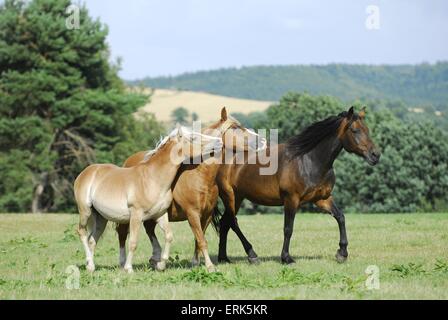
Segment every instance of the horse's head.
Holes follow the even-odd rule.
[[[197,158],[203,155],[208,155],[212,152],[222,149],[223,144],[221,138],[208,135],[193,131],[188,128],[178,125],[168,136],[161,140],[157,146],[152,152],[152,154],[159,150],[170,150],[171,160],[176,163],[180,163],[187,159]]]
[[[253,131],[241,125],[241,123],[234,118],[227,115],[226,107],[223,107],[221,111],[221,119],[217,123],[212,126],[215,130],[219,130],[222,137],[224,148],[237,152],[253,150],[258,151],[264,149],[266,146],[266,139],[259,137],[259,135]]]
[[[368,128],[364,120],[365,116],[365,107],[356,115],[352,106],[349,111],[341,113],[342,120],[339,131],[339,137],[345,150],[363,157],[371,166],[376,165],[379,161],[381,154],[379,150],[370,137]]]

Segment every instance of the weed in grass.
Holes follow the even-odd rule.
[[[243,288],[271,288],[276,286],[274,282],[271,279],[267,278],[256,278],[248,277],[247,275],[243,274],[240,268],[239,267],[235,267],[234,272],[235,270],[234,276],[229,280],[227,284],[231,284],[233,286],[237,286]]]
[[[342,287],[339,289],[343,292],[349,293],[358,292],[363,289],[365,289],[363,285],[366,279],[366,277],[365,276],[361,276],[356,278],[352,278],[348,276],[344,276],[342,280]]]
[[[189,267],[191,262],[186,259],[180,259],[178,253],[176,253],[174,259],[173,257],[169,257],[168,264],[169,262],[170,267],[184,269]]]
[[[394,265],[392,266],[391,271],[398,273],[400,277],[405,278],[403,277],[421,275],[427,273],[424,269],[422,264],[418,263],[411,263],[413,262],[406,264]]]
[[[78,238],[76,234],[76,227],[75,229],[76,223],[72,223],[67,226],[63,233],[64,235],[60,242],[69,242],[77,240]]]
[[[441,259],[436,259],[436,262],[433,270],[436,272],[439,272],[448,273],[448,262]]]
[[[49,246],[45,243],[44,243],[33,237],[29,236],[30,237],[24,237],[12,239],[7,243],[10,245],[16,245],[16,247],[10,248],[9,251],[11,251],[17,248],[18,247],[32,247],[45,248]]]
[[[225,285],[230,283],[225,277],[223,273],[219,272],[215,272],[211,273],[207,272],[204,268],[197,267],[192,269],[177,276],[170,277],[168,280],[172,283],[176,283],[184,281],[199,283],[204,285],[217,284],[223,284]]]

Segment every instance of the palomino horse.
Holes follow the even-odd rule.
[[[208,271],[214,271],[214,266],[210,259],[204,234],[206,229],[212,218],[212,212],[217,203],[219,191],[216,182],[216,176],[222,162],[215,158],[206,160],[200,164],[196,165],[183,164],[180,169],[173,185],[173,203],[168,209],[169,221],[181,221],[188,220],[196,238],[195,253],[192,261],[193,265],[199,265],[199,250],[203,254]],[[221,119],[204,130],[203,133],[223,137],[223,148],[222,159],[225,151],[243,152],[251,150],[257,151],[257,139],[258,135],[244,127],[236,120],[228,116],[225,107],[221,111]],[[156,224],[155,220],[147,220],[144,224],[147,233],[153,246],[154,253],[151,259],[157,261],[160,255],[160,246],[155,235],[154,229]],[[128,225],[121,224],[117,229],[120,243],[120,252],[124,251],[127,234]],[[138,164],[144,156],[145,152],[140,152],[133,155],[126,160],[124,166],[131,167]],[[262,138],[260,143],[264,149],[267,142]]]
[[[345,261],[348,255],[347,248],[348,243],[346,233],[344,213],[336,206],[332,196],[332,192],[335,182],[335,175],[333,169],[333,163],[343,149],[362,157],[371,165],[376,165],[380,157],[380,152],[369,136],[369,130],[364,122],[365,112],[364,108],[359,114],[354,113],[353,107],[348,111],[315,123],[309,126],[298,135],[293,137],[285,144],[276,145],[267,149],[269,154],[278,153],[278,171],[272,175],[260,175],[260,168],[265,166],[259,163],[258,158],[249,163],[257,162],[257,164],[225,165],[221,167],[217,179],[221,197],[225,206],[225,211],[219,223],[220,240],[218,258],[220,262],[229,262],[226,250],[227,235],[230,228],[238,235],[251,262],[257,261],[257,256],[250,243],[245,237],[238,226],[236,215],[242,201],[246,198],[258,204],[270,206],[284,206],[284,239],[281,257],[283,263],[294,263],[289,253],[290,239],[292,235],[295,215],[300,205],[306,203],[313,203],[333,216],[338,223],[340,236],[339,248],[336,257],[339,262]]]
[[[87,270],[92,272],[95,268],[93,260],[94,250],[99,239],[104,230],[108,220],[118,223],[130,223],[130,235],[129,252],[124,267],[125,271],[132,272],[132,259],[137,246],[138,234],[142,221],[149,219],[157,219],[163,215],[171,203],[172,199],[171,185],[181,164],[186,158],[199,157],[204,153],[209,153],[222,148],[222,139],[198,133],[192,132],[185,128],[178,127],[174,130],[157,145],[156,149],[152,151],[147,160],[131,168],[124,168],[109,164],[92,164],[82,171],[76,179],[74,185],[74,192],[80,216],[78,232],[86,254]],[[164,249],[169,252],[169,243]],[[164,256],[169,256],[167,252]]]

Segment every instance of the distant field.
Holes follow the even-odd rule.
[[[298,214],[290,250],[298,263],[290,266],[280,265],[279,256],[283,236],[281,215],[260,215],[239,217],[240,224],[253,244],[262,261],[260,265],[249,265],[239,241],[232,233],[229,238],[229,255],[234,264],[218,265],[218,273],[206,274],[203,267],[190,269],[189,263],[193,248],[193,237],[187,222],[173,224],[175,238],[172,249],[172,260],[165,272],[157,272],[150,269],[146,263],[151,250],[145,234],[141,233],[139,247],[135,258],[136,270],[133,275],[126,274],[117,267],[118,257],[118,243],[111,223],[97,247],[96,259],[97,271],[91,276],[84,268],[84,254],[79,240],[75,232],[78,216],[58,214],[44,215],[18,214],[0,214],[0,299],[241,299],[448,299],[448,214],[351,214],[346,216],[349,239],[349,260],[343,264],[338,264],[334,258],[338,243],[338,228],[333,218],[323,214]],[[80,269],[80,289],[68,290],[65,285],[68,275],[64,272],[69,265],[78,265]],[[365,269],[371,264],[379,267],[380,289],[367,291]],[[207,234],[212,259],[216,261],[217,247],[217,235],[210,229]]]
[[[256,111],[263,111],[269,107],[273,102],[234,98],[200,92],[184,91],[161,89],[156,89],[151,97],[151,102],[140,109],[142,110],[154,113],[159,121],[167,122],[171,120],[172,111],[179,107],[183,107],[189,110],[190,114],[194,112],[198,115],[200,120],[205,122],[216,121],[219,117],[221,108],[225,106],[229,113],[240,112],[245,114]]]

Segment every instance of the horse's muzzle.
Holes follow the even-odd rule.
[[[381,154],[378,150],[374,149],[370,149],[368,153],[365,158],[369,165],[374,166],[379,162],[381,155]]]

